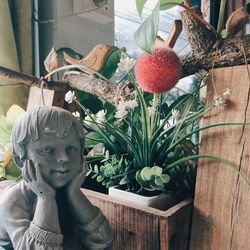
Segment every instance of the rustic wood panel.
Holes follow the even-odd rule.
[[[235,171],[229,168],[224,164],[213,160],[201,159],[199,163],[196,186],[191,237],[190,250],[246,250],[250,249],[250,189],[241,177],[238,176]],[[246,178],[250,181],[250,126],[230,126],[215,128],[205,131],[202,135],[201,153],[212,154],[225,158],[235,164]],[[226,88],[230,88],[231,92],[231,105],[225,109],[223,106],[218,114],[204,119],[204,125],[207,125],[222,122],[250,122],[250,109],[249,105],[250,81],[247,72],[247,67],[245,65],[226,68],[217,69],[213,70],[216,89],[220,93]],[[215,92],[210,79],[208,87],[207,97],[208,101],[213,99]],[[212,75],[210,71],[210,78]]]
[[[190,222],[192,207],[192,200],[190,199],[185,200],[165,211],[158,210],[153,208],[143,206],[133,203],[128,203],[114,198],[107,195],[84,189],[83,191],[93,204],[99,207],[107,217],[114,231],[114,241],[111,249],[118,250],[162,250],[184,250],[188,249],[188,241],[190,229]]]
[[[47,106],[53,106],[64,107],[64,91],[58,91],[46,89],[43,89],[43,92],[45,104]],[[29,97],[27,106],[27,110],[29,110],[35,107],[41,106],[42,105],[41,92],[40,88],[35,86],[32,86],[30,89]]]

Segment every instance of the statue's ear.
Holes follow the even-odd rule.
[[[13,152],[13,159],[16,165],[20,168],[24,167],[23,166],[23,160],[21,160],[21,159],[17,154]]]

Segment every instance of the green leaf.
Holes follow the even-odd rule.
[[[104,175],[107,177],[111,177],[115,171],[117,169],[115,167],[110,164],[110,165],[107,166],[104,171]]]
[[[173,7],[182,3],[182,0],[160,0],[160,10],[167,10]]]
[[[229,34],[228,35],[228,30],[227,29],[223,29],[220,34],[221,34],[221,35],[223,39],[227,38]]]
[[[160,176],[163,182],[164,183],[168,183],[170,180],[170,176],[166,174],[163,174]]]
[[[96,165],[94,165],[94,172],[98,174],[99,172],[98,166]]]
[[[142,12],[145,4],[147,1],[148,0],[136,0],[136,5],[137,11],[140,17],[141,17]]]
[[[125,176],[120,180],[119,185],[124,185],[130,183],[130,180],[126,177],[128,176]]]
[[[151,171],[152,171],[153,174],[157,176],[160,176],[162,173],[163,169],[162,168],[157,166],[153,166]]]
[[[99,175],[99,177],[98,175],[96,179],[97,181],[98,182],[102,182],[103,181],[105,177],[101,175]]]
[[[9,164],[7,166],[5,170],[5,178],[8,180],[18,180],[16,179],[20,178],[21,174],[21,170],[17,167],[13,161],[11,160]]]
[[[141,174],[140,172],[142,179],[146,181],[151,180],[152,176],[152,172],[150,167],[145,167],[141,170]]]
[[[25,110],[20,107],[17,105],[12,105],[8,111],[6,117],[9,122],[13,125],[14,123],[17,119],[18,118],[23,114],[25,113]]]
[[[160,2],[158,2],[152,12],[150,16],[147,17],[147,18],[135,33],[134,36],[136,42],[141,49],[151,54],[152,54],[152,49],[157,35],[159,24],[159,10]]]
[[[100,70],[100,74],[101,74],[108,79],[110,79],[114,74],[115,73],[118,66],[118,64],[120,60],[122,51],[118,47],[112,46],[105,60],[105,62],[101,71]]]
[[[90,132],[86,135],[85,140],[85,147],[87,148],[91,148],[98,144],[98,143],[103,142],[103,137],[99,134],[101,133],[95,132]]]
[[[164,184],[160,176],[157,176],[154,181],[156,185],[161,187],[165,185]]]

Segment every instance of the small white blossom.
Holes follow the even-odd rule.
[[[133,110],[136,106],[137,108],[138,104],[136,100],[134,98],[133,100],[127,101],[125,102],[126,108],[132,109]]]
[[[223,96],[214,96],[214,105],[217,107],[224,104]]]
[[[154,107],[148,107],[147,109],[148,111],[149,117],[152,117],[156,112],[156,108]]]
[[[68,103],[72,103],[74,99],[75,100],[76,99],[75,92],[73,91],[68,91],[65,95],[65,101]]]
[[[171,113],[172,113],[172,118],[176,120],[178,120],[180,117],[180,111],[176,109],[173,109]]]
[[[105,121],[105,117],[106,113],[104,110],[100,110],[95,116],[96,116],[96,122],[99,123],[103,123]]]
[[[119,120],[123,119],[128,113],[125,109],[123,110],[117,110],[115,114],[115,118]]]
[[[84,124],[88,126],[91,126],[93,122],[90,116],[87,115],[87,117],[86,115],[83,121]]]
[[[214,96],[214,105],[217,107],[223,105],[221,106],[225,106],[230,97],[231,93],[230,89],[228,87],[221,95],[217,96],[218,95]]]
[[[73,112],[72,111],[72,115],[76,117],[78,120],[80,117],[80,113],[77,111]]]
[[[135,60],[133,58],[125,57],[126,58],[121,58],[119,64],[118,62],[118,67],[119,69],[124,71],[129,72],[132,67],[133,67]]]

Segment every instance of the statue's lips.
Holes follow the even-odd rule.
[[[60,175],[64,175],[70,171],[68,170],[52,170],[52,172],[51,170],[52,174]]]

